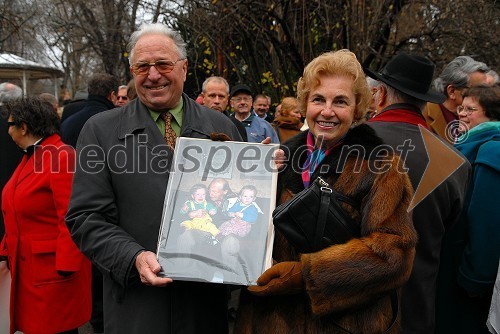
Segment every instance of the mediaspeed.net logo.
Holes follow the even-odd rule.
[[[163,145],[152,148],[147,148],[148,137],[144,134],[137,136],[130,135],[131,139],[122,144],[114,146],[106,150],[97,145],[90,145],[80,148],[77,152],[76,163],[62,164],[58,161],[66,156],[68,160],[70,147],[44,147],[43,152],[35,151],[34,156],[43,155],[49,155],[49,159],[35,158],[40,163],[35,163],[35,173],[49,170],[54,173],[61,172],[61,168],[66,168],[67,172],[74,173],[77,166],[83,173],[95,174],[107,169],[116,174],[123,174],[172,173],[178,170],[175,163],[172,169],[168,168],[172,152]],[[409,206],[408,212],[415,207],[459,168],[466,160],[434,134],[424,127],[418,126],[428,157],[428,163],[419,183]],[[249,172],[261,167],[272,172],[276,167],[270,152],[264,156],[250,144],[238,154],[235,154],[221,141],[218,147],[213,147],[207,152],[200,151],[199,147],[187,146],[181,152],[177,152],[184,160],[188,160],[193,163],[193,169],[203,168],[219,174],[230,165],[242,172]],[[372,173],[385,173],[391,163],[386,159],[394,154],[399,156],[402,164],[398,166],[400,173],[408,173],[405,163],[408,153],[415,149],[409,138],[401,145],[394,149],[388,145],[380,145],[371,152],[370,163],[368,167]],[[341,173],[346,165],[347,159],[354,150],[358,157],[365,157],[367,153],[362,145],[343,146],[337,166],[323,165],[321,169],[335,167],[337,173]],[[285,150],[285,159],[283,166],[288,165],[297,173],[302,173],[304,167],[299,162],[303,160],[300,154],[291,155]],[[467,124],[452,124],[448,130],[455,142],[465,140],[467,136]],[[362,161],[354,165],[352,172],[360,172]],[[321,147],[322,138],[317,138],[316,144]],[[308,150],[297,150],[305,154]],[[328,174],[328,169],[322,172]],[[50,166],[44,166],[47,162]],[[153,157],[147,158],[148,154]]]

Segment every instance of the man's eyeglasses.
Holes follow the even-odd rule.
[[[237,103],[242,102],[242,101],[245,102],[249,102],[253,99],[250,97],[235,97],[231,99],[233,101]]]
[[[147,75],[149,72],[151,66],[154,66],[160,74],[164,74],[172,72],[175,66],[178,61],[185,60],[182,58],[175,61],[163,60],[158,60],[152,63],[140,62],[135,64],[131,66],[132,71],[137,75]]]
[[[122,100],[127,101],[128,99],[128,97],[126,96],[119,96],[118,94],[117,99],[118,100]]]
[[[474,111],[478,110],[477,108],[471,107],[458,106],[457,109],[457,113],[460,114],[464,112],[467,116],[471,115]]]
[[[15,124],[17,123],[13,121],[9,121],[7,122],[8,126],[9,127],[17,125]]]

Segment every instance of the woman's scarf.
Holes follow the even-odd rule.
[[[311,177],[321,163],[325,157],[329,155],[333,149],[341,145],[343,142],[345,135],[332,147],[326,150],[322,146],[320,141],[315,141],[314,137],[310,131],[307,136],[306,142],[307,148],[307,158],[302,169],[302,180],[305,188],[308,188],[311,182]]]

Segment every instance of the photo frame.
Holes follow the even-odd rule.
[[[162,269],[159,276],[182,280],[242,285],[255,285],[258,277],[272,265],[272,247],[274,236],[272,215],[276,202],[277,171],[274,165],[274,155],[279,146],[275,144],[265,144],[227,141],[223,142],[181,137],[177,141],[164,203],[161,226],[158,239],[157,257]]]

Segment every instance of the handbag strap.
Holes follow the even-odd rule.
[[[313,248],[317,250],[321,249],[322,238],[323,238],[325,229],[331,197],[332,189],[328,187],[323,187],[323,185],[320,189],[321,193],[320,204],[314,239],[314,243]]]

